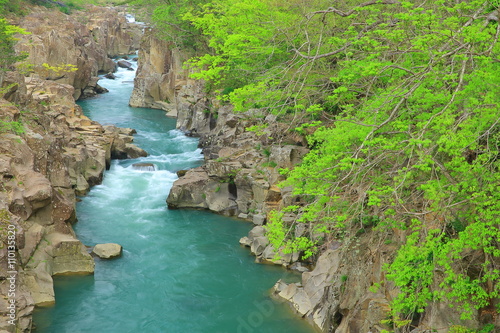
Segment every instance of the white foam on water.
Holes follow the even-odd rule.
[[[127,22],[131,23],[135,23],[136,21],[135,17],[131,14],[126,14],[125,16],[127,20]]]
[[[117,71],[112,74],[115,76],[115,79],[110,79],[106,78],[102,75],[100,75],[99,85],[109,90],[111,95],[115,92],[120,90],[119,86],[123,86],[125,84],[132,86],[136,75],[137,66],[137,62],[130,60],[136,56],[132,54],[127,61],[132,64],[133,71],[129,70],[125,68],[117,67]],[[123,60],[122,58],[117,60]]]

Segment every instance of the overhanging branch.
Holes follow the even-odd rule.
[[[329,9],[317,11],[309,13],[307,16],[309,18],[317,14],[335,13],[336,14],[343,17],[347,17],[351,15],[356,12],[359,8],[366,7],[372,5],[380,4],[384,5],[393,4],[400,4],[400,2],[399,1],[391,0],[379,1],[381,0],[377,0],[373,1],[370,1],[363,3],[347,12],[331,7],[327,8]]]

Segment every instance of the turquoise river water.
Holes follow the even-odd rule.
[[[125,332],[210,333],[228,332],[255,333],[304,333],[313,331],[304,321],[295,317],[287,305],[274,302],[269,297],[269,290],[278,279],[298,280],[297,276],[279,267],[255,264],[248,250],[239,246],[238,240],[252,228],[249,223],[197,210],[167,210],[165,200],[178,170],[201,165],[203,160],[196,139],[187,137],[175,128],[175,119],[167,118],[163,111],[128,107],[128,99],[132,89],[135,72],[119,69],[116,80],[102,79],[99,83],[111,91],[81,103],[86,115],[104,125],[109,124],[136,129],[135,143],[149,152],[150,156],[134,160],[113,161],[110,170],[106,172],[103,183],[95,187],[77,206],[78,222],[73,226],[79,238],[86,245],[111,242],[120,244],[124,247],[123,257],[109,261],[96,259],[95,274],[90,276],[55,277],[56,306],[37,310],[34,317],[36,332],[49,333],[121,333]],[[157,171],[135,171],[130,165],[138,162],[155,163]]]

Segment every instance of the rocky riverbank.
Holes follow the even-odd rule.
[[[144,39],[139,75],[131,104],[157,107],[168,111],[175,110],[177,117],[177,127],[185,131],[187,135],[199,136],[205,159],[205,164],[195,169],[179,172],[180,178],[175,182],[167,199],[168,208],[195,208],[208,209],[219,214],[238,217],[254,222],[255,228],[239,242],[249,248],[259,262],[278,264],[302,272],[302,283],[289,284],[279,281],[272,290],[275,297],[289,303],[298,315],[307,319],[322,332],[378,332],[395,329],[390,320],[390,303],[398,293],[398,289],[391,283],[386,283],[384,265],[391,262],[399,246],[406,237],[405,231],[397,230],[381,239],[379,234],[372,232],[372,225],[362,225],[354,237],[331,239],[324,243],[317,257],[303,261],[298,253],[283,254],[269,244],[265,227],[270,211],[291,205],[299,204],[305,199],[292,195],[292,189],[277,186],[284,178],[280,172],[280,168],[293,168],[309,151],[306,138],[294,131],[289,118],[278,119],[259,110],[254,110],[244,113],[233,113],[231,105],[224,105],[218,100],[209,98],[205,92],[203,82],[190,79],[187,70],[181,67],[182,59],[181,52],[160,41],[150,31]],[[425,311],[425,316],[417,316],[412,319],[413,332],[426,332],[431,328],[439,332],[447,332],[451,322],[465,324],[460,319],[460,313],[443,303],[435,302]],[[290,213],[282,219],[295,227],[289,230],[297,237],[312,232],[305,223],[293,223],[299,217]],[[479,327],[486,311],[477,315],[478,319],[465,323],[469,327]],[[325,237],[318,234],[312,237]],[[274,255],[280,253],[279,259]]]
[[[32,33],[21,37],[17,45],[17,50],[29,53],[27,71],[7,73],[0,98],[0,218],[1,243],[0,248],[0,293],[5,296],[0,299],[0,332],[30,332],[32,327],[31,317],[34,307],[54,304],[53,276],[60,274],[93,274],[94,262],[86,247],[76,238],[71,225],[75,220],[76,195],[85,195],[91,186],[100,183],[105,169],[109,167],[111,158],[133,158],[147,154],[132,144],[134,130],[117,128],[113,126],[104,127],[84,116],[80,107],[74,103],[76,98],[92,96],[97,88],[97,75],[99,71],[113,71],[115,64],[109,57],[134,52],[142,28],[128,23],[120,10],[111,8],[95,9],[70,16],[35,6],[32,14],[22,18],[18,24]],[[44,70],[44,63],[54,67],[69,63],[77,67],[77,71],[62,73],[59,78]]]
[[[44,79],[48,79],[60,83],[68,84],[74,87],[73,97],[77,100],[81,98],[90,97],[101,91],[97,83],[98,79],[97,74],[113,72],[116,65],[111,58],[132,53],[138,49],[142,34],[143,26],[128,22],[125,16],[125,8],[91,7],[87,10],[68,15],[56,10],[48,10],[42,7],[34,7],[30,15],[22,18],[17,24],[31,34],[18,36],[20,39],[16,46],[16,51],[26,53],[28,57],[25,63],[30,65],[22,70],[32,72]],[[43,64],[55,67],[70,65],[75,67],[76,71],[53,70],[47,69]]]

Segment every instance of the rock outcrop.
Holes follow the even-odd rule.
[[[137,73],[134,83],[134,89],[131,96],[129,104],[133,107],[144,107],[161,109],[169,112],[169,115],[176,116],[177,107],[176,102],[177,91],[187,83],[187,71],[182,68],[182,55],[178,50],[174,49],[172,45],[156,36],[153,29],[146,29],[139,48],[138,59],[139,59]]]
[[[132,135],[136,133],[136,131],[132,129],[123,128],[119,128],[113,125],[103,126],[105,133],[109,134],[113,137],[111,151],[111,159],[123,159],[144,157],[148,156],[147,152],[133,144],[132,145],[133,139]]]
[[[174,208],[188,207],[197,208],[207,208],[215,212],[232,216],[240,216],[252,221],[256,224],[262,225],[268,212],[285,204],[291,204],[292,197],[288,191],[279,188],[275,185],[285,178],[279,173],[279,168],[289,168],[298,163],[309,150],[291,136],[283,135],[286,131],[285,124],[263,120],[269,124],[264,134],[245,130],[261,121],[254,112],[243,114],[234,114],[229,106],[223,106],[218,111],[215,125],[206,127],[199,121],[191,122],[191,126],[196,125],[202,125],[196,128],[192,127],[187,128],[191,133],[195,132],[201,135],[200,144],[204,149],[206,165],[189,171],[175,182],[167,200],[169,207]],[[281,144],[270,145],[269,136],[281,141]],[[201,112],[203,118],[210,118],[209,114]],[[178,120],[187,119],[189,117],[179,117]]]
[[[358,243],[349,245],[338,243],[332,243],[328,249],[323,252],[316,262],[314,270],[302,273],[302,283],[287,284],[282,281],[278,282],[273,289],[276,297],[288,301],[299,315],[307,319],[324,332],[380,332],[391,328],[381,322],[390,317],[389,299],[394,291],[390,286],[373,292],[368,291],[373,284],[379,281],[383,272],[382,267],[389,259],[390,247],[385,245],[382,251],[377,251],[369,237],[363,237]],[[363,257],[365,259],[354,266],[350,260],[358,260]],[[373,257],[371,253],[377,253]]]
[[[76,220],[75,209],[76,196],[86,194],[91,186],[101,182],[104,170],[109,167],[112,156],[126,157],[146,154],[133,145],[132,129],[105,128],[83,115],[73,96],[79,96],[84,86],[76,83],[80,74],[66,77],[72,85],[59,82],[65,80],[45,80],[35,76],[25,77],[16,72],[8,72],[5,78],[0,99],[0,293],[5,296],[0,299],[0,332],[29,332],[31,328],[31,317],[34,307],[53,304],[55,300],[53,287],[52,276],[63,274],[93,274],[94,262],[86,247],[76,238],[71,225]],[[58,61],[66,61],[74,56],[76,61],[88,60],[90,65],[82,61],[82,70],[97,71],[99,61],[83,50],[87,44],[86,40],[77,41],[85,26],[62,14],[44,10],[24,19],[24,26],[32,29],[31,39],[34,45],[29,45],[28,50],[34,52],[33,59]],[[58,34],[59,29],[66,29],[64,33]],[[23,50],[24,44],[18,47]],[[73,27],[75,35],[71,35]]]
[[[28,56],[26,63],[30,64],[31,68],[27,67],[25,71],[32,71],[42,79],[50,79],[58,82],[72,85],[75,89],[73,95],[75,99],[92,96],[103,90],[97,84],[97,74],[101,72],[106,73],[115,71],[115,64],[110,57],[134,53],[137,49],[142,31],[142,27],[134,23],[129,23],[121,12],[114,8],[92,7],[86,12],[80,12],[74,15],[68,15],[41,7],[36,7],[32,13],[21,20],[18,25],[31,33],[27,35],[21,35],[16,47],[17,52],[25,52]],[[72,65],[75,71],[65,65]]]

